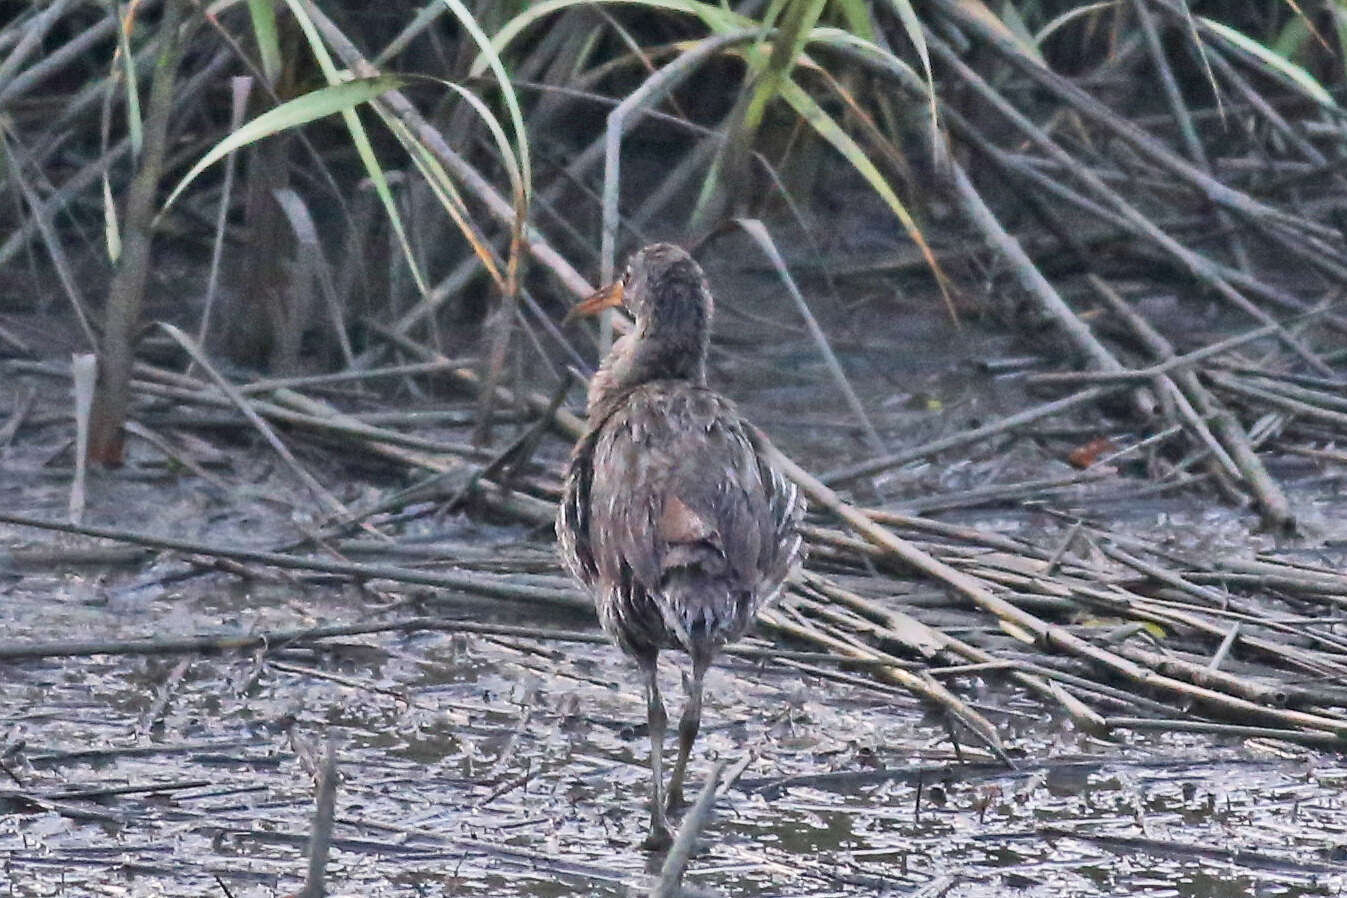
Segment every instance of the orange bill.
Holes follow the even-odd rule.
[[[596,314],[604,309],[620,305],[624,298],[624,286],[620,280],[600,289],[572,307],[564,319],[565,324],[577,318],[589,316]]]

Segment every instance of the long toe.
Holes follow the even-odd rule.
[[[642,850],[653,852],[665,852],[672,846],[673,838],[667,827],[655,825],[641,845]]]

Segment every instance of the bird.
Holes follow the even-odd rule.
[[[760,608],[773,601],[803,560],[801,525],[806,506],[801,492],[768,460],[765,437],[742,417],[732,402],[707,386],[706,368],[714,301],[702,268],[683,248],[659,242],[636,251],[620,279],[574,306],[568,319],[622,304],[634,316],[634,327],[616,341],[589,382],[586,431],[571,453],[556,521],[560,557],[573,577],[592,594],[601,626],[612,642],[634,661],[644,679],[650,746],[650,831],[642,846],[651,851],[666,850],[672,842],[668,814],[684,806],[683,788],[688,760],[700,728],[704,676],[717,650],[746,633]],[[690,675],[684,678],[687,699],[678,726],[678,752],[666,791],[663,784],[663,745],[667,719],[656,676],[658,656],[663,650],[680,650],[690,657]]]

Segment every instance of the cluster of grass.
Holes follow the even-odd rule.
[[[0,28],[1,185],[7,195],[0,268],[29,259],[28,277],[60,286],[82,340],[103,362],[91,455],[115,462],[141,308],[158,246],[208,249],[205,282],[173,315],[202,341],[249,367],[298,368],[306,332],[340,365],[367,364],[362,322],[441,345],[465,342],[446,323],[481,323],[467,342],[481,344],[484,415],[507,374],[551,370],[582,355],[552,325],[544,295],[578,294],[612,275],[622,253],[657,229],[695,243],[729,220],[794,221],[810,241],[830,223],[813,212],[822,169],[841,163],[918,251],[953,313],[960,285],[945,275],[924,207],[931,194],[953,196],[987,239],[999,239],[998,210],[983,200],[987,170],[1011,187],[1015,209],[1062,205],[1144,242],[1199,283],[1236,303],[1285,299],[1250,268],[1241,229],[1278,248],[1289,246],[1330,282],[1346,270],[1316,213],[1287,208],[1285,184],[1231,184],[1211,169],[1207,149],[1218,143],[1256,157],[1320,167],[1309,177],[1336,183],[1339,154],[1303,133],[1304,120],[1339,135],[1347,7],[1335,0],[1313,10],[1289,3],[1215,4],[1200,16],[1169,0],[986,5],[980,0],[770,0],[733,4],[694,0],[487,2],[435,0],[419,5],[237,0],[55,0],[12,7]],[[1022,287],[1058,320],[1076,350],[1100,368],[1109,359],[1027,257],[1014,257]],[[1207,201],[1233,233],[1219,251],[1195,244],[1167,218]],[[658,161],[658,177],[622,169],[624,138]],[[1137,197],[1115,189],[1118,174],[1138,176]]]

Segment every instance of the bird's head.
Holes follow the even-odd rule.
[[[602,288],[572,308],[567,319],[594,314],[606,308],[624,305],[636,320],[637,332],[644,336],[681,341],[688,338],[699,344],[708,330],[713,308],[713,300],[702,269],[684,249],[669,243],[656,243],[645,247],[634,254],[620,280]]]

